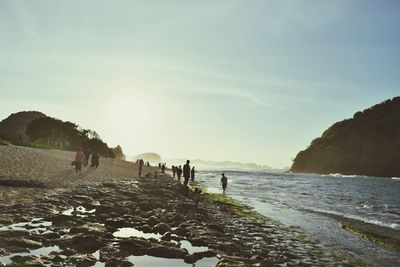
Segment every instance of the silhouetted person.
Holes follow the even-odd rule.
[[[176,176],[176,168],[173,164],[172,166],[173,178],[177,177]]]
[[[75,166],[76,174],[81,174],[81,170],[83,163],[84,165],[85,160],[85,156],[80,147],[76,153],[75,160]]]
[[[191,169],[189,164],[190,162],[191,161],[187,160],[185,165],[183,167],[183,173],[184,181],[184,185],[187,186],[190,178],[190,173]]]
[[[84,163],[85,168],[88,164],[90,155],[90,151],[91,150],[88,149],[84,150],[84,152],[85,158]]]
[[[224,195],[227,187],[228,181],[228,180],[224,173],[222,173],[221,182]]]
[[[161,172],[164,173],[165,173],[165,168],[166,168],[165,164],[162,164],[161,168]]]
[[[181,165],[179,165],[179,166],[176,170],[177,175],[179,182],[181,180],[182,170]]]
[[[99,153],[97,152],[93,152],[91,156],[91,167],[96,168],[99,166]]]
[[[141,158],[139,161],[139,178],[140,178],[142,173],[144,162]]]
[[[195,168],[196,167],[192,167],[190,177],[191,177],[191,181],[194,181],[195,177],[195,171],[196,173]]]

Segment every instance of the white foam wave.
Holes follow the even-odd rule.
[[[393,177],[390,179],[395,180],[400,180],[400,177]]]
[[[330,174],[327,176],[336,177],[350,178],[359,177],[364,177],[360,175],[346,175],[338,173],[333,173],[331,174]]]
[[[346,218],[351,219],[352,219],[368,223],[373,224],[380,226],[387,227],[398,230],[399,228],[400,230],[400,224],[396,223],[390,223],[384,222],[377,220],[369,219],[359,216],[355,215],[351,215],[345,214],[338,212],[334,211],[330,211],[322,209],[311,209],[311,211],[314,211],[322,213],[330,214]]]

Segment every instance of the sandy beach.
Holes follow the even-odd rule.
[[[15,185],[13,186],[0,186],[0,203],[19,203],[31,200],[38,193],[45,193],[66,187],[88,182],[103,182],[112,181],[120,179],[133,179],[138,176],[138,164],[122,160],[100,157],[100,166],[96,169],[89,167],[82,167],[82,175],[77,175],[74,168],[71,164],[75,157],[75,152],[64,151],[52,149],[41,149],[9,145],[10,146],[0,146],[0,185]],[[156,172],[156,168],[144,166],[143,171],[143,175]],[[19,186],[24,183],[27,186]]]

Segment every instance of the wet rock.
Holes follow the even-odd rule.
[[[20,266],[39,267],[43,266],[43,264],[38,257],[34,255],[24,256],[17,255],[13,257],[10,259],[14,262],[9,266]]]
[[[93,255],[73,255],[68,258],[68,261],[72,262],[76,267],[86,267],[93,266],[96,262],[97,261],[94,257]]]
[[[156,225],[159,221],[156,216],[150,216],[147,220],[147,224],[151,226],[152,226]]]
[[[110,218],[106,220],[105,225],[108,226],[116,228],[128,227],[131,224],[124,219],[122,218]]]
[[[170,247],[166,246],[157,245],[153,247],[152,246],[149,250],[148,248],[146,255],[147,254],[151,256],[169,258],[184,258],[188,253],[186,249],[183,249],[174,247]]]
[[[173,231],[172,232],[177,235],[182,236],[186,236],[186,234],[190,232],[187,228],[180,226]]]
[[[8,246],[12,246],[31,249],[36,249],[41,247],[43,245],[39,242],[24,238],[15,239],[13,238],[9,238],[11,239],[6,239],[5,241],[7,245]]]
[[[161,240],[166,241],[170,241],[172,238],[172,236],[170,232],[166,232],[161,238]]]
[[[50,232],[42,235],[44,239],[52,239],[50,240],[59,239],[61,237],[60,234],[54,232]]]
[[[167,224],[163,223],[158,223],[160,224],[157,224],[154,228],[155,231],[161,234],[163,234],[167,232],[171,231],[171,227]]]
[[[130,253],[133,255],[138,256],[145,255],[147,250],[147,249],[151,247],[151,243],[149,241],[142,239],[133,237],[129,238],[130,239],[120,241],[119,245],[121,249],[122,250]]]
[[[122,259],[111,259],[105,263],[105,267],[126,267],[135,266],[132,263],[126,260]]]
[[[231,257],[225,256],[220,259],[215,267],[246,267],[251,265],[251,263],[247,260],[240,257]]]
[[[30,232],[27,230],[11,230],[9,231],[0,231],[0,237],[1,239],[10,238],[25,237],[30,236]]]
[[[68,237],[60,243],[60,247],[63,248],[71,248],[81,253],[88,254],[93,253],[101,248],[105,245],[103,241],[97,236],[93,235],[78,235],[76,236]]]

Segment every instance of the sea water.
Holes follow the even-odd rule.
[[[400,253],[383,248],[366,240],[354,236],[340,228],[337,222],[328,215],[333,215],[370,223],[380,227],[386,227],[400,231],[400,178],[387,178],[334,174],[328,175],[306,174],[295,174],[284,172],[271,172],[223,171],[228,178],[228,185],[227,194],[232,197],[252,206],[259,212],[264,215],[280,221],[287,225],[298,226],[326,245],[336,247],[367,260],[371,264],[388,266],[400,264]],[[200,171],[197,176],[197,180],[205,184],[210,192],[222,192],[220,184],[221,171]]]

